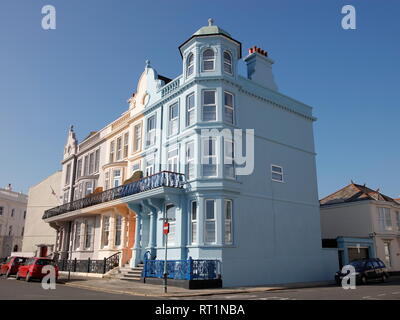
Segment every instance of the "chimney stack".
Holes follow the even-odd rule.
[[[274,77],[272,71],[272,65],[274,62],[272,59],[268,58],[268,52],[257,47],[258,46],[254,46],[249,49],[249,55],[244,59],[247,65],[247,75],[249,79],[255,82],[260,85],[276,91],[278,91],[278,88],[274,80]]]
[[[10,182],[6,188],[6,190],[12,191],[12,186]]]

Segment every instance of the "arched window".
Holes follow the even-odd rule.
[[[203,71],[212,71],[214,70],[215,58],[214,52],[212,49],[208,49],[203,52]]]
[[[225,51],[224,54],[224,72],[231,74],[233,73],[232,70],[232,59],[231,54],[227,51]]]
[[[186,76],[188,77],[193,74],[194,68],[194,57],[193,53],[190,53],[187,59],[186,72]]]

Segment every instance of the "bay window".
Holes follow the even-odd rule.
[[[192,201],[191,204],[191,242],[192,244],[197,243],[197,201]]]
[[[203,139],[202,158],[202,173],[204,177],[212,177],[217,175],[217,165],[216,144],[216,137],[213,137],[209,138]]]
[[[203,53],[202,57],[203,61],[203,66],[202,70],[205,71],[212,71],[214,70],[215,60],[215,54],[213,50],[211,49],[206,49]]]
[[[195,98],[194,93],[192,93],[187,96],[186,97],[186,126],[190,126],[195,123]]]
[[[234,95],[228,92],[224,92],[224,121],[230,124],[234,124]]]
[[[232,233],[233,235],[232,215],[232,200],[229,200],[225,199],[224,204],[224,211],[225,227],[225,231],[224,229],[225,236],[224,238],[225,244],[232,244],[233,242],[233,238]]]
[[[215,210],[216,202],[215,200],[205,200],[205,210],[206,208],[205,217],[205,234],[204,238],[206,243],[215,243],[216,241],[216,214]]]
[[[188,77],[193,74],[194,68],[194,57],[193,53],[190,53],[187,59],[186,66],[186,76]]]
[[[202,117],[202,121],[208,122],[211,121],[216,121],[216,91],[214,90],[204,90],[203,92],[203,96]]]
[[[193,179],[195,176],[194,154],[194,142],[188,142],[186,145],[186,168],[185,173],[188,180]]]
[[[224,173],[225,177],[231,178],[235,178],[234,163],[234,143],[232,140],[224,139]]]
[[[227,51],[224,51],[224,72],[229,73],[227,74],[232,74],[232,58],[231,54]]]

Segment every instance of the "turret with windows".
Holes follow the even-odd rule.
[[[231,37],[229,33],[213,24],[213,19],[208,19],[208,25],[201,28],[195,33],[179,47],[183,60],[183,70],[184,80],[187,81],[193,77],[206,76],[213,76],[228,75],[236,78],[237,72],[237,62],[241,57],[241,43]]]

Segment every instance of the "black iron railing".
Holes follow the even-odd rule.
[[[71,202],[62,205],[45,211],[45,212],[42,218],[45,219],[49,218],[69,212],[81,209],[128,196],[153,189],[160,187],[165,187],[182,188],[185,183],[185,179],[184,174],[166,171],[163,171],[156,174],[146,177],[134,182],[111,189]]]
[[[58,267],[60,271],[66,271],[88,273],[93,273],[104,274],[113,269],[119,266],[120,257],[122,253],[118,252],[113,255],[107,258],[100,260],[93,260],[89,258],[85,260],[79,260],[75,259],[69,260],[63,259],[65,260],[56,260],[55,263]]]

